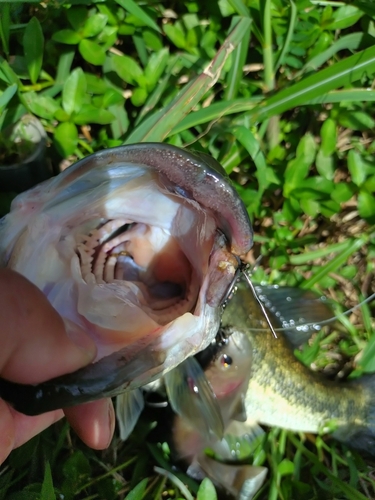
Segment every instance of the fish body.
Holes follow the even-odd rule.
[[[312,371],[300,362],[294,355],[291,343],[282,332],[278,332],[278,339],[274,339],[272,333],[254,305],[254,298],[246,284],[241,283],[225,309],[222,320],[222,328],[227,336],[236,334],[238,343],[242,334],[242,342],[247,345],[250,341],[252,352],[251,372],[247,389],[244,398],[244,405],[248,419],[266,425],[297,431],[316,433],[323,431],[328,423],[335,425],[334,437],[351,445],[373,454],[375,441],[375,397],[373,391],[374,378],[370,376],[347,382],[339,382],[328,380],[318,373]],[[305,316],[314,314],[314,308],[321,306],[316,299],[309,297],[305,303]],[[295,317],[300,317],[297,302],[295,308]],[[274,318],[273,324],[280,327],[281,321]],[[287,299],[287,295],[280,286],[279,292]],[[260,328],[263,323],[263,331],[256,331]],[[300,291],[301,297],[305,291]],[[288,334],[293,337],[293,331]],[[296,329],[294,334],[299,335]]]
[[[21,412],[31,415],[81,403],[135,389],[161,376],[209,344],[215,336],[220,323],[222,303],[235,277],[240,255],[248,251],[252,243],[252,230],[246,209],[218,163],[208,156],[157,143],[144,143],[105,150],[85,158],[52,179],[17,197],[12,204],[11,211],[0,223],[0,265],[18,271],[39,287],[64,319],[77,324],[93,337],[97,346],[96,361],[81,370],[32,386],[15,384],[10,381],[0,380],[0,396]]]

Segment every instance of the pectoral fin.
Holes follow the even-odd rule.
[[[142,392],[140,389],[136,389],[136,390],[125,392],[116,397],[116,415],[120,431],[120,438],[124,441],[127,439],[133,430],[144,407],[144,400]]]
[[[223,437],[224,427],[220,409],[215,395],[202,369],[194,357],[190,357],[171,371],[165,375],[165,383],[168,396],[173,410],[179,415],[188,421],[191,426],[206,437],[213,434],[220,439]]]

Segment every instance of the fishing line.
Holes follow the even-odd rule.
[[[262,302],[259,297],[251,280],[250,277],[246,271],[246,266],[243,270],[242,268],[242,273],[246,280],[249,287],[253,294],[253,295],[260,307],[267,323],[275,339],[277,339],[278,338],[275,330],[270,320],[267,312]]]
[[[375,299],[375,292],[368,297],[356,305],[342,313],[340,313],[332,317],[325,320],[307,323],[302,323],[298,325],[294,324],[294,325],[291,324],[288,326],[276,328],[272,328],[274,332],[280,332],[291,329],[302,330],[308,327],[312,326],[312,327],[316,326],[325,325],[333,322],[337,320],[342,316],[347,316],[353,312],[358,309],[363,305],[370,302]],[[252,328],[252,331],[266,331],[266,329],[262,328]],[[247,279],[249,283],[249,278],[244,273]]]

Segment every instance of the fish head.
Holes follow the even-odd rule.
[[[18,271],[39,287],[62,317],[84,328],[95,340],[97,347],[96,361],[105,360],[101,365],[106,373],[119,372],[121,364],[133,362],[128,371],[114,375],[107,388],[91,398],[114,394],[115,386],[125,389],[143,385],[175,367],[187,357],[203,349],[213,340],[219,327],[223,300],[235,277],[240,255],[245,254],[252,246],[252,229],[246,209],[218,163],[210,157],[172,146],[155,143],[145,143],[104,150],[82,159],[57,176],[18,196],[12,204],[11,211],[0,223],[0,265]]]
[[[245,412],[243,408],[243,399],[246,393],[251,373],[252,361],[253,355],[251,343],[246,335],[240,331],[233,331],[229,337],[219,335],[217,341],[204,352],[201,358],[208,355],[210,348],[213,352],[211,361],[205,366],[204,371],[206,378],[210,384],[218,402],[225,426],[228,424],[231,419],[245,419]]]

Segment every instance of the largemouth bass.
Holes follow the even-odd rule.
[[[219,164],[209,156],[158,143],[146,143],[105,150],[85,158],[52,179],[17,197],[12,205],[10,213],[0,223],[0,265],[18,271],[39,287],[63,318],[84,328],[96,341],[97,355],[95,362],[80,370],[34,386],[22,385],[0,379],[0,396],[11,403],[18,411],[32,415],[85,402],[137,388],[163,375],[191,355],[205,348],[215,337],[220,323],[222,304],[233,281],[240,261],[239,256],[246,253],[252,245],[252,231],[247,211]]]
[[[299,302],[287,302],[288,294],[282,288],[271,290],[272,300],[267,301],[267,291],[263,291],[263,299],[270,309],[282,311],[281,302],[275,307],[275,298],[283,297],[285,309],[292,310],[294,318],[289,325],[300,326],[299,330],[303,333],[298,342],[293,342],[293,336],[299,336],[298,327],[293,329],[286,335],[279,332],[279,338],[275,341],[270,330],[266,328],[262,331],[256,331],[264,320],[252,312],[257,310],[250,305],[255,302],[253,296],[246,284],[241,283],[225,309],[222,321],[222,328],[226,336],[236,335],[236,341],[246,345],[250,342],[252,349],[252,359],[249,382],[244,398],[244,408],[249,421],[290,430],[314,433],[324,431],[327,425],[334,428],[333,437],[351,446],[374,454],[375,436],[375,399],[373,391],[374,377],[369,376],[346,382],[339,382],[328,380],[318,373],[312,371],[302,364],[293,354],[293,345],[306,338],[307,329],[303,327],[303,323],[323,319],[330,314],[324,312],[324,305],[305,291],[296,291],[300,296]],[[273,324],[279,326],[286,322],[274,317]]]

